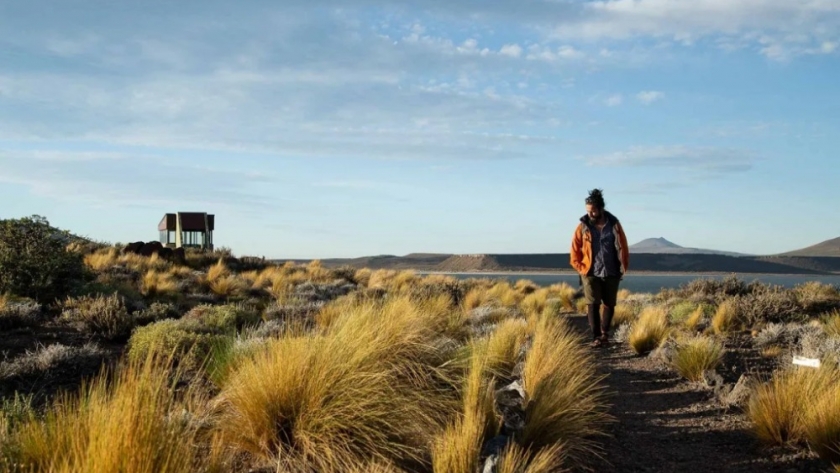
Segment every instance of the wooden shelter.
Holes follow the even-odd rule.
[[[176,248],[184,247],[189,248],[213,249],[213,234],[215,223],[214,215],[201,212],[178,212],[165,214],[158,227],[160,235],[160,241],[165,247]]]

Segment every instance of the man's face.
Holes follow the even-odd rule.
[[[588,215],[591,220],[596,221],[600,220],[602,214],[602,210],[595,206],[591,204],[586,204],[586,211]]]

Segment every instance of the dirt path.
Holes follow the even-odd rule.
[[[605,348],[594,348],[599,362],[599,370],[608,376],[606,380],[610,394],[611,413],[617,420],[608,431],[609,437],[604,440],[605,461],[596,461],[591,467],[596,472],[825,472],[829,466],[814,456],[800,450],[763,448],[751,436],[747,419],[738,408],[726,409],[717,401],[710,389],[686,381],[648,357],[638,357],[625,344],[613,344]],[[588,330],[585,317],[570,317],[574,325],[584,332]],[[733,369],[725,364],[721,369]]]

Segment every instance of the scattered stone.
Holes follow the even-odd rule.
[[[735,406],[743,406],[749,398],[751,387],[752,378],[746,374],[742,374],[738,381],[733,385],[727,385],[720,388],[717,394],[717,398],[721,404],[728,407]]]

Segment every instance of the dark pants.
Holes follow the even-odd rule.
[[[608,337],[614,313],[620,281],[620,277],[610,277],[602,278],[591,276],[587,276],[582,278],[584,289],[584,297],[588,307],[587,317],[594,338]],[[599,308],[603,304],[603,311],[599,314]]]

